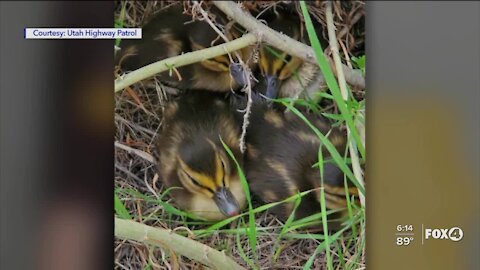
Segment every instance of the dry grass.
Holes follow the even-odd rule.
[[[144,152],[144,156],[117,148],[115,154],[115,187],[122,201],[136,221],[157,227],[173,229],[194,237],[192,231],[204,229],[208,226],[185,221],[182,217],[170,214],[164,207],[153,202],[166,191],[156,176],[154,164],[144,158],[153,155],[153,143],[161,124],[162,106],[172,92],[155,79],[134,84],[130,88],[116,94],[115,121],[116,129],[115,142]],[[256,215],[257,228],[259,228],[257,252],[259,256],[258,264],[264,269],[302,269],[321,241],[313,239],[285,239],[278,242],[277,238],[282,228],[282,223],[266,212]],[[169,251],[134,242],[115,239],[115,269],[203,269],[201,265],[170,253]],[[335,21],[340,42],[345,49],[342,53],[343,59],[347,60],[352,56],[364,54],[364,2],[350,2],[345,4],[335,3]],[[118,18],[123,6],[126,12],[124,27],[139,27],[154,13],[170,5],[176,1],[158,1],[132,2],[116,1],[115,18]],[[239,254],[236,233],[218,232],[196,240],[222,251],[223,250],[241,265],[249,267]],[[335,265],[339,264],[339,256],[334,256],[341,253],[347,261],[362,252],[355,247],[347,244],[340,240],[341,246],[331,248]],[[324,24],[325,18],[323,1],[316,1],[310,8],[313,18]],[[280,5],[273,1],[246,1],[244,5],[262,10]],[[312,269],[326,269],[323,251],[317,257],[313,264]],[[249,249],[247,235],[240,235],[240,245],[248,255]],[[355,92],[356,99],[363,99],[365,92]],[[234,230],[237,226],[238,220],[229,225]],[[352,268],[364,268],[364,257],[360,265]],[[335,106],[330,106],[329,111],[335,113]],[[279,1],[292,4],[297,5],[294,1]],[[190,2],[184,2],[185,9],[189,7]],[[169,198],[167,194],[162,200],[168,202]],[[254,205],[261,205],[257,202],[253,201]],[[342,35],[342,29],[346,29]]]

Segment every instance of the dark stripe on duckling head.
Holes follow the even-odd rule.
[[[213,198],[216,188],[211,178],[211,177],[200,172],[197,172],[188,167],[182,160],[180,157],[177,157],[178,163],[179,161],[180,166],[177,171],[179,179],[185,189],[186,190],[194,195],[197,194],[201,194],[209,198]]]
[[[215,192],[212,188],[200,183],[199,181],[198,181],[192,176],[188,173],[186,173],[187,176],[193,184],[200,188],[205,189],[212,193],[213,195]]]
[[[211,176],[213,178],[216,172],[216,160],[215,162],[216,151],[206,139],[199,134],[199,136],[190,140],[186,140],[182,141],[182,145],[180,146],[179,153],[182,160],[188,167],[197,172],[202,172],[203,174]]]
[[[282,82],[288,79],[304,64],[302,60],[270,46],[264,44],[261,46],[260,53],[260,69],[264,77],[260,85],[265,84],[265,86],[259,86],[258,91],[262,92],[269,98],[278,98]],[[300,40],[300,31],[299,27],[300,22],[296,20],[292,20],[284,16],[275,16],[276,18],[269,22],[268,26],[277,31],[285,34],[297,40]]]

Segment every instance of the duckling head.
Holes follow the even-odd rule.
[[[254,51],[254,46],[248,46],[228,54],[221,55],[210,59],[206,59],[200,62],[198,68],[202,68],[201,72],[197,72],[207,78],[203,78],[204,85],[197,87],[212,88],[218,87],[220,91],[225,91],[229,89],[235,90],[244,86],[248,83],[243,76],[243,72],[238,70],[240,62],[246,62],[250,69],[255,69],[256,65],[253,61],[248,61],[253,57]],[[205,21],[194,21],[189,30],[189,40],[193,51],[204,49],[213,46],[219,45],[225,42],[221,36]],[[224,32],[228,40],[238,39],[247,31],[237,24],[228,20],[221,11],[214,9],[210,9],[216,16],[215,22],[220,25],[224,25]]]
[[[190,210],[203,217],[209,219],[220,219],[221,215],[228,217],[238,215],[244,203],[245,196],[241,187],[238,176],[224,150],[207,138],[204,143],[194,142],[184,142],[177,156],[178,165],[177,170],[178,179],[184,188],[185,192],[190,193]]]
[[[264,78],[265,89],[265,96],[268,98],[277,98],[281,83],[291,77],[297,70],[301,66],[303,62],[300,58],[293,56],[268,45],[265,44],[261,46],[259,54],[260,57],[259,66],[261,73]],[[270,23],[269,22],[269,27],[273,29],[297,40],[300,40],[300,31],[296,26],[295,22],[285,19],[280,18]]]
[[[254,51],[253,46],[247,46],[247,47],[234,52],[235,53],[221,55],[210,59],[202,60],[196,67],[197,84],[194,84],[195,88],[202,88],[215,91],[224,92],[230,89],[234,90],[243,87],[248,83],[242,78],[243,73],[235,70],[241,61],[246,62],[250,69],[254,69],[255,65],[252,61],[248,61],[252,56]],[[202,22],[195,22],[198,27],[192,28],[192,32],[189,37],[191,46],[193,51],[201,50],[206,48],[224,43],[224,41],[206,22],[200,21]],[[226,36],[231,40],[239,37],[242,33],[236,33],[237,29],[228,32]]]

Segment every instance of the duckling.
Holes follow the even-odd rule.
[[[267,203],[280,201],[298,193],[313,189],[317,190],[304,196],[294,215],[297,220],[320,212],[320,181],[319,168],[314,166],[318,161],[318,150],[322,142],[306,123],[291,111],[283,113],[269,107],[265,100],[255,99],[249,121],[250,122],[246,136],[245,170],[251,191],[262,200]],[[343,173],[334,163],[323,163],[324,169],[324,184],[326,196],[326,209],[342,210],[329,216],[329,229],[338,230],[342,224],[339,220],[346,214],[346,202]],[[329,134],[328,138],[340,153],[344,153],[346,145],[346,135],[337,128],[333,128],[326,119],[316,115],[304,114],[311,123],[323,134]],[[281,220],[286,221],[293,210],[294,202],[277,205],[270,210]],[[349,194],[358,196],[358,190],[353,186],[348,186]],[[329,153],[324,146],[322,149],[324,160],[328,160]]]
[[[310,98],[314,97],[313,92],[317,91],[320,86],[320,76],[321,72],[319,68],[316,64],[308,63],[297,57],[293,56],[267,45],[263,45],[260,50],[259,70],[261,71],[263,78],[255,90],[263,94],[268,98]],[[285,11],[277,11],[277,13],[272,12],[264,14],[261,18],[265,20],[269,27],[292,38],[304,43],[310,45],[307,34],[301,31],[300,26],[302,23],[296,13]],[[323,46],[329,43],[322,39],[322,35],[318,35]],[[320,31],[324,30],[319,26],[315,30]]]
[[[233,114],[229,103],[222,94],[209,91],[191,91],[168,102],[164,111],[162,128],[156,141],[156,158],[158,162],[158,174],[166,187],[175,187],[170,194],[174,201],[181,209],[191,212],[201,218],[208,220],[218,220],[238,214],[245,205],[246,199],[235,164],[223,147],[220,137],[232,151],[239,164],[243,165],[243,157],[239,148],[240,127]]]
[[[121,49],[117,55],[115,61],[123,71],[132,71],[152,63],[187,52],[195,51],[220,44],[224,42],[206,21],[192,21],[192,17],[184,13],[182,5],[174,5],[161,11],[152,17],[142,29],[142,39],[138,40],[132,39],[122,40]],[[192,89],[199,89],[220,92],[225,92],[238,89],[243,86],[238,84],[236,80],[230,75],[230,57],[226,54],[197,63],[177,68],[177,72],[166,71],[159,74],[160,81],[170,86],[181,90]],[[239,55],[245,62],[249,62],[252,69],[254,69],[254,61],[245,61],[253,55],[253,45],[239,51]],[[210,11],[215,14],[214,22],[224,26],[228,21],[221,12],[211,6]],[[234,32],[239,28],[232,27],[231,32],[227,32],[227,37],[231,38],[240,34]],[[235,60],[235,54],[231,54]]]

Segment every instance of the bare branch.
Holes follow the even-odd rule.
[[[183,236],[177,234],[169,230],[156,228],[136,222],[132,220],[126,220],[118,218],[115,218],[115,236],[122,239],[127,239],[136,241],[168,249],[174,252],[216,269],[223,269],[244,270],[244,268],[239,265],[224,253],[211,248],[208,246]]]
[[[135,154],[143,159],[152,163],[155,163],[155,160],[152,155],[149,154],[143,151],[129,147],[129,146],[122,144],[116,141],[115,142],[115,147],[122,149],[132,154]]]
[[[216,57],[231,52],[241,49],[247,46],[255,44],[256,40],[255,36],[250,33],[230,42],[222,44],[212,47],[192,52],[190,52],[177,56],[169,58],[150,64],[125,75],[115,80],[115,93],[137,82],[153,76],[161,72],[166,71],[174,67],[176,68]]]
[[[246,134],[249,123],[249,118],[251,111],[252,100],[251,95],[252,87],[251,83],[251,79],[253,76],[251,71],[249,67],[244,62],[238,53],[234,52],[237,60],[239,61],[244,73],[243,76],[245,76],[247,84],[243,90],[246,92],[248,99],[246,109],[243,120],[241,136],[239,142],[239,146],[242,154],[246,149],[245,142]],[[215,25],[210,19],[207,12],[203,9],[198,1],[193,1],[194,5],[193,9],[198,11],[202,14],[203,18],[211,27],[225,42],[229,42],[229,40]],[[233,63],[231,56],[229,55],[232,62]]]
[[[283,34],[281,34],[261,23],[250,14],[239,7],[236,3],[229,1],[213,1],[213,3],[228,16],[230,17],[245,28],[251,33],[255,35],[259,41],[265,42],[277,48],[278,49],[311,63],[317,64],[315,54],[312,48]],[[352,69],[342,64],[343,72],[347,82],[353,86],[357,86],[363,89],[365,88],[365,80],[360,70]]]
[[[332,8],[332,2],[328,0],[327,4],[326,13],[327,26],[331,51],[332,52],[339,83],[339,85],[342,95],[342,96],[345,101],[349,100],[347,87],[340,57],[339,52],[338,44],[335,31],[333,19]],[[351,138],[351,130],[347,125],[347,136],[350,137],[348,141],[349,143],[349,150],[352,161],[352,166],[353,172],[355,176],[361,185],[364,186],[364,182],[356,147],[355,140]],[[360,191],[360,199],[362,206],[365,206],[365,196]]]

